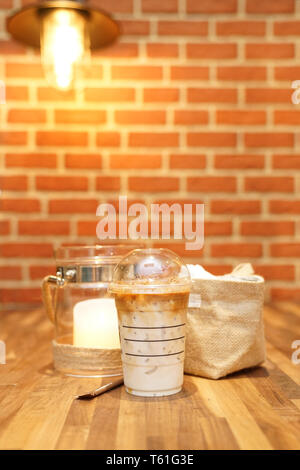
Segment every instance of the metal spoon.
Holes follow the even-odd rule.
[[[88,393],[81,395],[76,396],[75,399],[83,400],[87,400],[92,399],[110,390],[122,385],[124,381],[123,377],[119,377],[119,378],[106,384],[101,386],[94,390]]]

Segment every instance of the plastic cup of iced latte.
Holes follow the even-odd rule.
[[[125,388],[128,393],[141,396],[158,396],[171,395],[177,393],[181,390],[183,382],[184,355],[185,347],[185,328],[188,302],[191,282],[188,269],[176,254],[169,250],[161,249],[138,249],[131,252],[116,265],[110,290],[114,295],[118,314]]]

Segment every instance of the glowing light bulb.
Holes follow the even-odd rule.
[[[69,9],[54,9],[46,13],[42,19],[41,46],[41,56],[47,80],[51,85],[63,90],[70,89],[82,76],[84,67],[89,57],[89,42],[86,28],[87,18],[80,12]]]

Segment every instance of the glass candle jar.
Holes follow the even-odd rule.
[[[53,344],[54,365],[57,370],[68,375],[91,377],[102,377],[122,374],[120,347],[117,313],[114,300],[108,292],[108,287],[112,277],[113,270],[123,256],[134,247],[128,245],[96,246],[71,246],[61,247],[55,252],[56,266],[56,276],[47,276],[43,282],[43,298],[46,311],[55,328],[55,337]]]

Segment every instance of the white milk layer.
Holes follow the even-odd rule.
[[[154,366],[151,370],[149,367],[132,365],[127,363],[123,363],[123,367],[124,379],[127,391],[133,394],[143,396],[157,396],[170,395],[178,392],[181,390],[183,382],[183,370],[184,364],[182,360],[179,363],[170,365],[158,366]]]
[[[129,393],[145,396],[158,396],[176,393],[181,389],[183,381],[185,338],[186,308],[181,300],[176,306],[169,295],[170,302],[156,302],[155,306],[146,302],[143,311],[139,306],[131,303],[131,311],[125,310],[125,304],[118,306],[119,323],[124,379],[126,388]],[[172,308],[168,310],[168,303]]]

